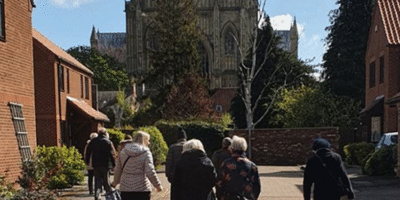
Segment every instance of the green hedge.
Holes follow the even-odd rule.
[[[37,157],[43,165],[45,171],[47,172],[59,166],[61,167],[54,175],[50,177],[50,180],[48,184],[48,188],[52,189],[56,188],[60,189],[64,188],[71,187],[79,182],[84,181],[84,175],[83,171],[86,167],[81,155],[75,147],[71,147],[69,148],[65,146],[61,147],[52,147],[38,146],[36,154]]]
[[[355,143],[349,144],[344,146],[343,151],[344,149],[345,158],[345,162],[348,164],[352,164],[364,166],[366,160],[365,159],[367,156],[375,150],[375,145],[370,143],[362,142],[360,143]]]
[[[168,152],[168,147],[160,131],[154,126],[147,126],[145,127],[141,127],[134,132],[133,137],[135,135],[137,131],[143,131],[149,134],[150,136],[150,147],[149,147],[152,153],[154,164],[157,170],[166,161],[166,157]]]
[[[393,145],[388,147],[383,147],[375,151],[371,154],[368,157],[366,161],[365,165],[362,169],[364,174],[369,175],[395,175],[394,169],[395,169],[397,162],[397,145]]]
[[[121,130],[117,129],[107,129],[107,131],[109,134],[110,140],[113,144],[116,150],[117,150],[119,146],[121,141],[124,140],[125,136],[125,135]]]
[[[84,175],[83,171],[86,167],[81,154],[73,147],[70,148],[66,147],[52,147],[38,146],[34,156],[29,160],[22,162],[22,168],[23,172],[18,181],[22,188],[29,190],[36,190],[45,188],[54,189],[62,189],[70,187],[80,182],[84,181]]]
[[[156,123],[155,126],[161,131],[163,135],[165,140],[169,146],[177,141],[176,136],[177,130],[178,132],[178,127],[182,127],[187,134],[189,140],[195,138],[200,140],[203,144],[207,154],[210,158],[212,156],[213,152],[221,148],[221,144],[222,140],[227,133],[229,129],[227,127],[220,124],[204,122],[204,121],[179,122],[178,122],[170,122],[162,120]]]

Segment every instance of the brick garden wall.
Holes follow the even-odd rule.
[[[261,129],[253,130],[251,139],[252,149],[252,159],[256,164],[271,165],[292,165],[305,164],[310,155],[311,144],[315,138],[320,137],[328,139],[332,144],[333,148],[337,151],[339,150],[339,128],[335,127],[331,127],[329,128],[307,128],[285,129]],[[248,142],[247,130],[234,130],[229,134],[245,137]]]
[[[13,124],[11,112],[8,103],[11,102],[22,104],[22,109],[25,120],[25,124],[28,136],[28,140],[32,150],[36,147],[35,110],[33,64],[32,41],[32,28],[31,23],[30,1],[12,0],[4,1],[5,17],[4,15],[5,24],[5,41],[0,40],[0,175],[6,175],[10,181],[15,181],[20,174],[21,170],[21,158],[19,150],[17,138]]]

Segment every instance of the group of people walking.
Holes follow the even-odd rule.
[[[166,175],[171,185],[170,200],[253,200],[258,199],[261,191],[260,179],[257,166],[246,157],[247,143],[244,138],[236,136],[224,138],[222,142],[222,148],[213,154],[212,159],[208,158],[201,140],[194,139],[188,140],[184,130],[180,127],[177,136],[178,141],[169,148],[166,164]],[[151,196],[151,184],[159,191],[164,190],[155,171],[152,154],[149,148],[150,136],[147,132],[138,131],[133,138],[127,138],[122,142],[117,154],[107,135],[106,129],[100,129],[97,138],[93,133],[85,151],[85,160],[88,165],[89,177],[89,191],[93,195],[93,188],[90,175],[93,174],[95,178],[95,187],[94,194],[95,200],[99,199],[102,188],[108,193],[119,184],[122,200],[149,200]],[[311,186],[314,185],[314,199],[318,200],[323,199],[339,200],[344,195],[337,191],[338,181],[342,184],[349,199],[354,199],[354,194],[339,154],[331,152],[329,141],[318,137],[313,143],[312,148],[316,155],[309,159],[304,174],[304,199],[308,200],[311,196]],[[109,180],[109,171],[114,168],[114,178],[111,184]]]

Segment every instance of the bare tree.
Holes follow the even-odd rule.
[[[275,56],[273,50],[278,38],[273,34],[267,45],[261,45],[265,35],[259,35],[261,26],[263,25],[264,20],[264,16],[267,16],[264,10],[266,4],[266,0],[257,0],[256,5],[258,10],[258,14],[257,18],[252,25],[253,26],[248,33],[249,35],[251,45],[248,45],[247,49],[243,49],[246,45],[241,45],[238,39],[234,37],[239,50],[240,58],[240,63],[238,67],[239,75],[239,88],[238,95],[244,103],[246,120],[246,128],[248,132],[249,158],[251,158],[251,143],[252,131],[272,109],[275,102],[280,95],[280,91],[293,83],[296,79],[306,74],[293,74],[293,70],[295,69],[295,65],[291,65],[283,62],[285,59],[281,59],[276,63],[274,63],[274,68],[270,69],[265,69],[268,67],[267,64],[271,58]],[[263,79],[261,92],[255,95],[253,93],[254,81],[260,74],[264,74],[265,70],[269,70],[268,76]],[[263,107],[264,110],[260,117],[256,118],[254,114],[257,109],[261,109]],[[269,96],[265,96],[265,91],[270,89]],[[293,56],[288,53],[282,56]],[[258,56],[260,52],[264,52],[262,56]],[[268,104],[264,102],[268,100]]]

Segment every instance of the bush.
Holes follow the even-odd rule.
[[[107,129],[107,131],[109,134],[110,140],[113,144],[116,150],[117,148],[118,150],[119,145],[122,140],[124,140],[125,136],[125,135],[121,130],[117,129]]]
[[[391,145],[393,146],[386,147],[382,147],[382,148],[377,150],[370,155],[363,168],[363,173],[367,175],[395,175],[395,174],[394,170],[397,163],[397,145]]]
[[[34,154],[30,159],[22,162],[22,174],[17,181],[20,185],[22,189],[15,192],[10,199],[13,200],[33,200],[37,199],[50,200],[56,200],[56,192],[47,189],[47,186],[51,177],[62,167],[58,166],[52,170],[48,170],[44,167],[44,163]]]
[[[1,176],[0,174],[0,199],[8,199],[12,196],[15,191],[11,182],[7,181],[5,176]]]
[[[208,156],[211,157],[214,151],[218,150],[221,146],[222,139],[229,129],[220,124],[214,123],[210,123],[202,121],[195,121],[189,122],[185,121],[177,122],[171,122],[160,120],[155,125],[162,133],[166,141],[169,146],[176,142],[176,134],[178,130],[178,127],[182,127],[187,134],[189,140],[195,138],[200,140],[203,144],[205,149]]]
[[[152,126],[149,126],[145,127],[141,127],[136,131],[143,131],[149,134],[150,136],[150,147],[149,147],[152,153],[154,166],[155,166],[157,170],[164,162],[165,164],[167,154],[168,152],[168,147],[161,133],[157,128],[157,127]],[[137,133],[135,132],[134,131],[133,136]]]
[[[40,147],[40,145],[37,149],[36,155],[39,160],[38,165],[42,167],[45,172],[56,171],[54,174],[49,177],[49,183],[47,184],[47,188],[54,189],[56,188],[61,189],[73,186],[75,184],[84,180],[84,176],[83,171],[86,167],[81,155],[75,147],[45,147],[46,146]]]
[[[370,143],[362,142],[360,143],[354,143],[344,146],[345,162],[348,164],[352,164],[364,166],[366,160],[365,159],[370,153],[374,151],[375,147],[376,146]]]

